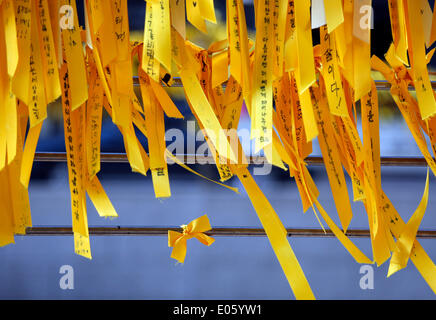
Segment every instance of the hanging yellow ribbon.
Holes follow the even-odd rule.
[[[389,266],[388,277],[400,270],[406,267],[409,259],[412,252],[417,233],[422,220],[426,210],[428,202],[429,190],[429,171],[427,168],[427,174],[424,192],[423,196],[419,205],[415,212],[410,219],[404,228],[397,241],[397,245],[396,249],[393,254]]]
[[[174,248],[171,255],[171,258],[175,259],[183,264],[186,256],[187,248],[187,240],[195,238],[205,245],[210,246],[215,240],[211,237],[203,233],[212,229],[209,219],[206,214],[201,217],[194,220],[187,225],[182,225],[182,233],[170,230],[168,232],[168,246]]]

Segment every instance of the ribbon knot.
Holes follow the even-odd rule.
[[[182,230],[182,234],[186,236],[189,232],[188,227],[187,225],[181,225]]]
[[[168,232],[168,246],[173,248],[171,258],[175,259],[181,263],[183,263],[186,256],[187,248],[187,239],[195,238],[205,245],[210,246],[215,240],[211,237],[210,237],[203,233],[212,229],[207,214],[201,217],[194,220],[187,225],[181,225],[182,233],[170,230]]]

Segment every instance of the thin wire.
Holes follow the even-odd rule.
[[[89,227],[89,234],[96,236],[167,236],[169,230],[173,231],[182,232],[182,228],[172,227],[119,227]],[[265,237],[266,233],[263,229],[257,228],[227,227],[229,228],[214,228],[204,234],[212,236],[235,237]],[[73,235],[72,227],[43,227],[33,227],[27,228],[25,236],[66,236]],[[315,229],[295,228],[293,229],[287,229],[287,233],[288,237],[308,238],[333,238],[335,236],[331,230],[324,231],[320,229]],[[366,238],[370,237],[370,230],[364,230],[354,229],[347,231],[346,236],[353,238]],[[432,230],[425,230],[417,232],[417,238],[426,239],[436,239],[436,231]]]
[[[421,157],[381,157],[381,165],[387,167],[426,167],[427,165],[425,158]],[[176,154],[175,156],[181,161],[186,164],[215,164],[215,159],[211,156],[184,154]],[[35,155],[34,161],[39,162],[66,162],[68,156],[63,152],[37,152]],[[100,157],[100,161],[104,163],[128,163],[128,159],[126,153],[101,153]],[[312,166],[324,166],[323,157],[314,156],[305,158],[306,164]],[[266,158],[262,156],[247,156],[248,164],[261,164],[266,162]]]
[[[391,86],[391,85],[388,81],[382,80],[375,80],[376,88],[379,90],[390,90]],[[173,77],[169,87],[173,87],[178,88],[183,87],[183,84],[180,77]],[[139,86],[139,80],[138,76],[134,76],[133,78],[133,82],[134,86]],[[433,89],[436,89],[436,81],[431,81],[431,82]],[[408,89],[414,90],[414,88],[411,84]],[[223,83],[223,86],[226,87],[227,81]],[[167,86],[166,83],[165,86]]]

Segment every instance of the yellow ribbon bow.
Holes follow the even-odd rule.
[[[168,233],[168,246],[174,248],[170,257],[177,260],[181,263],[183,263],[186,255],[187,249],[187,240],[192,238],[196,238],[205,245],[209,246],[216,240],[203,233],[212,229],[207,214],[201,217],[194,220],[187,225],[182,225],[183,233],[178,232],[169,230]]]

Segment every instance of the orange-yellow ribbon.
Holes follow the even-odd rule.
[[[212,229],[207,214],[201,217],[194,220],[187,225],[182,225],[183,232],[181,233],[174,231],[168,230],[168,246],[174,248],[170,257],[177,260],[181,263],[183,263],[185,259],[187,250],[187,239],[195,238],[205,245],[210,246],[215,240],[211,237],[210,237],[203,233]]]

